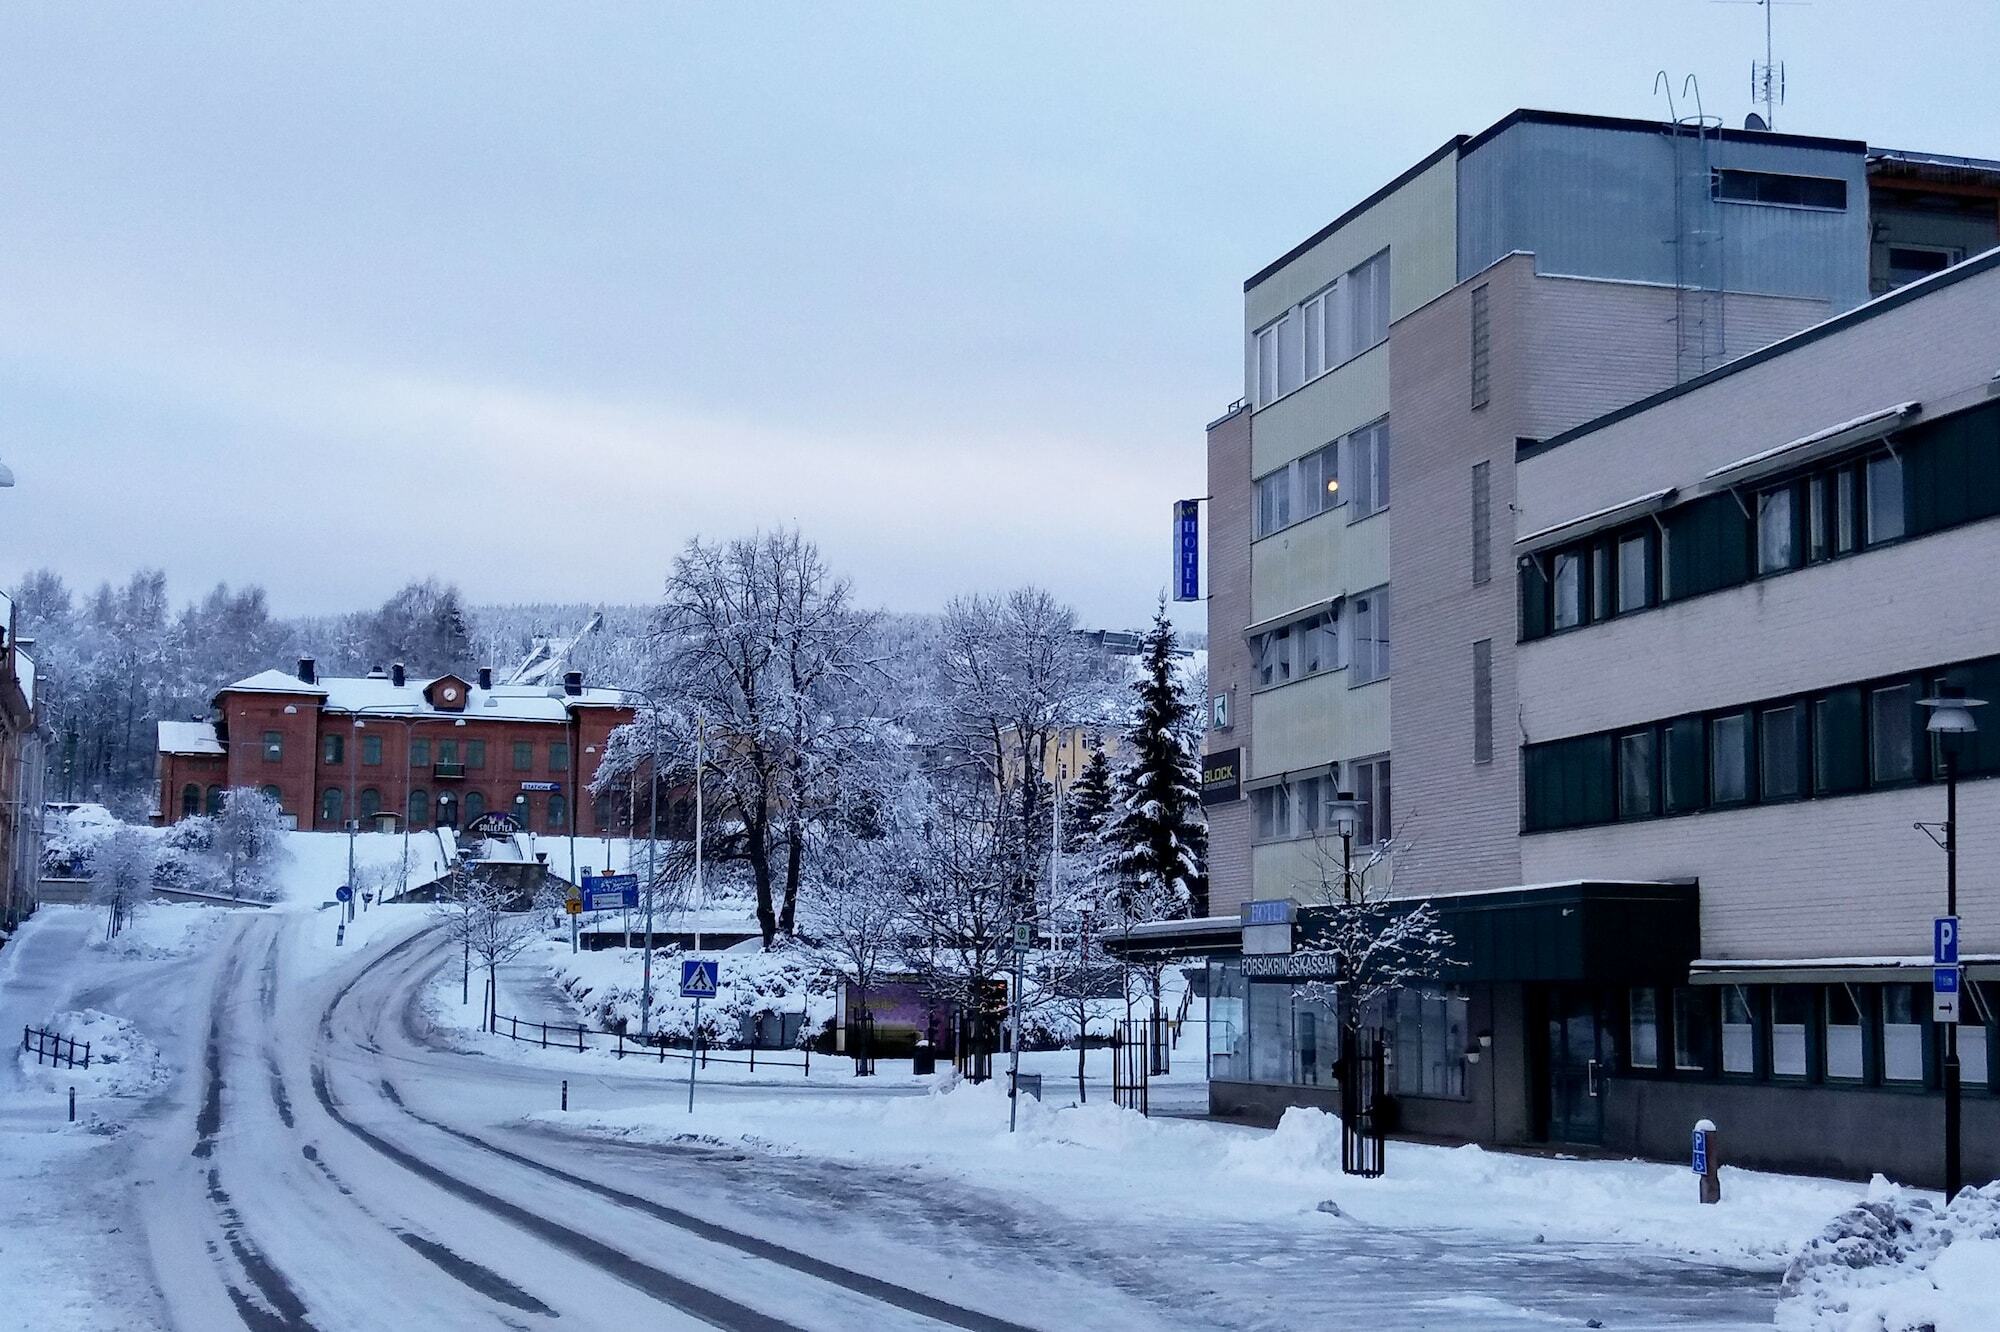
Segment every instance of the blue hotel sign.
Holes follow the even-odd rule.
[[[1182,602],[1199,601],[1199,500],[1188,499],[1175,502],[1174,511],[1175,587],[1174,600]]]

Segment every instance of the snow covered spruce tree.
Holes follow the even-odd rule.
[[[117,829],[93,848],[90,896],[92,902],[107,908],[107,938],[114,937],[129,920],[133,911],[148,895],[158,854],[157,842],[145,831],[130,827]]]
[[[1093,747],[1078,776],[1065,793],[1063,817],[1063,851],[1067,857],[1093,852],[1099,848],[1113,809],[1113,772],[1103,746],[1099,744]]]
[[[695,782],[699,737],[705,733],[706,762],[702,778],[709,813],[704,852],[712,861],[747,863],[755,887],[759,923],[767,947],[794,930],[809,834],[837,803],[843,758],[878,729],[867,697],[878,672],[864,654],[875,616],[854,608],[849,581],[833,576],[814,545],[795,531],[784,530],[712,544],[692,539],[676,558],[648,640],[645,686],[662,702],[657,734],[627,726],[616,734],[598,785],[640,772],[658,756],[662,785],[685,790]],[[684,874],[692,857],[682,852],[673,861],[674,873]]]
[[[1187,739],[1191,708],[1174,673],[1175,634],[1162,602],[1141,645],[1141,678],[1132,686],[1139,698],[1125,737],[1130,756],[1115,780],[1115,810],[1103,834],[1111,852],[1111,868],[1123,881],[1128,899],[1175,917],[1200,913],[1207,907],[1207,827],[1201,811],[1198,762]]]

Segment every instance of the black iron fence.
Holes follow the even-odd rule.
[[[583,1052],[590,1049],[610,1050],[616,1058],[653,1059],[663,1064],[669,1058],[680,1060],[694,1059],[705,1069],[710,1063],[744,1065],[753,1070],[760,1067],[799,1068],[807,1078],[811,1073],[811,1049],[800,1049],[801,1059],[788,1059],[771,1052],[761,1052],[755,1044],[744,1049],[719,1052],[702,1043],[691,1050],[676,1049],[663,1043],[628,1041],[623,1032],[598,1032],[583,1026],[523,1020],[510,1015],[496,1015],[493,1033],[514,1041],[538,1045],[542,1048]]]
[[[25,1026],[21,1050],[34,1053],[38,1064],[46,1063],[53,1067],[90,1068],[91,1042],[81,1042],[46,1029]]]

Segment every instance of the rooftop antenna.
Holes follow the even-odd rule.
[[[1763,106],[1761,118],[1754,114],[1746,123],[1746,128],[1775,129],[1775,106],[1785,103],[1786,73],[1784,63],[1774,58],[1773,9],[1779,2],[1804,4],[1806,0],[1714,0],[1718,3],[1748,3],[1762,8],[1765,14],[1766,46],[1763,62],[1752,61],[1750,77],[1750,100]]]

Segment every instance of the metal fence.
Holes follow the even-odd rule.
[[[514,1041],[536,1044],[545,1049],[584,1051],[591,1049],[609,1049],[616,1058],[654,1058],[662,1064],[668,1059],[696,1059],[704,1069],[711,1063],[744,1065],[753,1070],[760,1066],[802,1069],[802,1076],[811,1075],[811,1049],[801,1049],[802,1059],[793,1060],[766,1053],[761,1060],[759,1048],[753,1045],[743,1050],[719,1054],[703,1043],[691,1051],[676,1050],[664,1044],[629,1042],[622,1031],[610,1033],[597,1032],[582,1026],[529,1021],[506,1015],[496,1015],[493,1033]]]
[[[89,1041],[79,1042],[47,1029],[24,1026],[22,1051],[35,1053],[37,1065],[45,1063],[55,1067],[90,1068],[91,1045]]]

